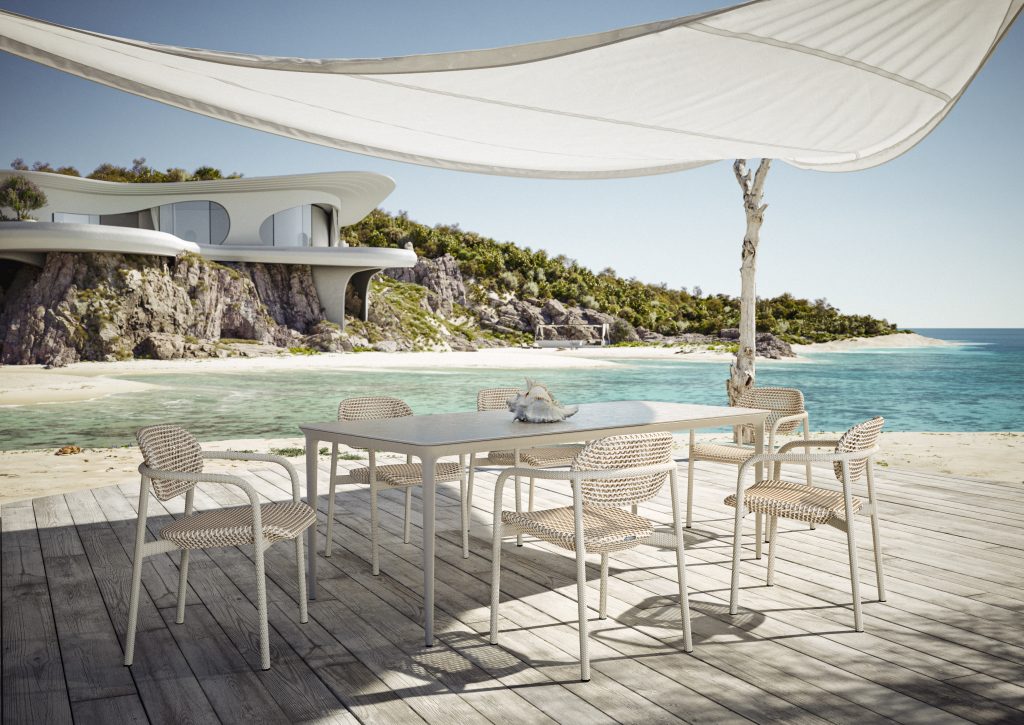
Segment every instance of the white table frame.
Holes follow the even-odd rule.
[[[419,458],[423,466],[422,511],[425,645],[433,646],[434,596],[436,462],[443,457],[506,449],[524,449],[536,446],[583,442],[613,435],[655,432],[674,432],[695,429],[752,424],[755,430],[755,453],[764,452],[764,422],[771,411],[747,408],[641,401],[582,404],[578,413],[566,421],[548,424],[530,424],[512,421],[510,412],[490,411],[426,415],[374,421],[333,421],[300,425],[306,443],[306,502],[317,511],[318,485],[318,447],[321,442],[344,444],[352,447],[410,455]],[[311,526],[307,533],[308,591],[310,599],[315,599],[317,591],[317,526]],[[763,478],[763,463],[756,466],[757,481]]]

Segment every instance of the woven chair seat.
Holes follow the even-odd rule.
[[[385,464],[376,466],[376,478],[378,485],[389,487],[405,487],[422,485],[423,473],[422,463]],[[461,481],[462,468],[458,462],[437,462],[435,471],[436,483]],[[367,467],[360,467],[349,470],[349,475],[354,482],[367,485],[370,481],[369,476],[371,470]]]
[[[160,531],[160,538],[171,541],[183,549],[194,549],[225,546],[234,546],[253,543],[254,535],[251,506],[240,506],[197,513],[177,520]],[[264,504],[260,508],[263,537],[267,543],[283,540],[293,539],[316,522],[316,513],[305,503],[288,502]]]
[[[763,480],[751,486],[744,492],[744,504],[748,510],[809,523],[822,524],[837,520],[846,521],[843,493],[810,486],[800,483],[776,480]],[[852,497],[852,508],[854,513],[858,512],[863,504],[861,499]],[[725,498],[726,505],[736,507],[736,494],[731,494]]]
[[[614,507],[600,507],[583,505],[583,522],[586,551],[596,553],[612,552],[632,548],[650,538],[653,533],[652,523],[642,517]],[[501,516],[503,524],[517,527],[524,533],[532,535],[566,549],[576,551],[574,508],[569,507],[529,512],[504,511]]]
[[[520,465],[537,468],[569,467],[585,446],[575,445],[541,447],[519,450]],[[515,450],[510,450],[490,451],[487,457],[486,461],[494,465],[509,466],[515,465]]]
[[[694,445],[691,449],[689,455],[691,460],[699,460],[722,463],[735,464],[741,464],[755,454],[753,449],[733,445],[704,443]]]

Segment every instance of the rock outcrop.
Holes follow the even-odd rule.
[[[23,266],[15,272],[5,291],[0,321],[0,362],[7,364],[48,364],[58,366],[81,360],[110,360],[137,357],[173,358],[217,355],[221,338],[253,341],[281,347],[300,345],[312,322],[322,319],[308,268],[250,264],[240,270],[211,262],[193,254],[184,254],[174,259],[140,255],[49,253],[42,269]]]
[[[400,282],[415,284],[425,288],[427,292],[425,299],[427,309],[445,317],[452,317],[456,311],[456,306],[467,307],[467,290],[457,261],[451,255],[447,254],[436,259],[422,257],[418,258],[416,265],[410,268],[390,268],[384,270],[384,274]]]
[[[605,333],[609,342],[710,345],[738,340],[738,330],[723,330],[716,336],[693,334],[665,336],[601,311],[554,300],[521,299],[511,294],[497,294],[463,278],[457,260],[448,255],[436,259],[420,258],[413,268],[388,270],[374,282],[368,322],[349,319],[345,331],[325,320],[309,266],[243,263],[224,266],[188,252],[173,259],[143,255],[50,253],[41,269],[0,260],[0,363],[62,365],[82,360],[112,360],[136,357],[161,359],[279,354],[290,348],[298,352],[445,350],[466,350],[531,341],[539,329],[541,338],[599,342]],[[757,355],[773,358],[793,356],[790,346],[769,333],[757,334]]]

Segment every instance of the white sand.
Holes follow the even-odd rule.
[[[64,369],[45,370],[38,366],[1,366],[0,371],[0,406],[69,402],[95,399],[115,393],[126,393],[137,392],[155,387],[145,383],[110,378],[99,375],[82,375],[69,372]]]
[[[140,375],[170,373],[238,373],[254,371],[347,370],[497,369],[543,370],[577,368],[607,368],[633,360],[727,363],[734,359],[731,353],[702,350],[682,352],[677,347],[624,347],[584,348],[574,350],[506,348],[487,349],[474,352],[426,352],[392,353],[370,352],[354,354],[331,353],[309,356],[288,355],[253,358],[224,358],[159,361],[145,360],[76,363],[63,368],[46,370],[41,366],[0,366],[0,406],[21,405],[89,400],[112,394],[137,392],[153,387],[145,383],[118,379],[117,375]],[[797,354],[851,350],[900,348],[954,344],[913,334],[900,334],[871,338],[859,338],[829,343],[793,346]],[[800,362],[813,362],[813,358],[800,357],[781,360],[758,359],[758,365]]]
[[[915,470],[971,478],[1024,484],[1024,433],[936,433],[882,433],[879,465],[885,468]],[[77,455],[55,456],[56,449],[0,452],[0,503],[124,483],[139,482],[137,467],[141,460],[136,447],[110,449],[87,449]],[[207,448],[269,452],[270,448],[301,447],[305,444],[301,438],[283,439],[243,439],[202,443]],[[677,436],[677,457],[686,456],[686,436]],[[210,468],[220,470],[247,465],[216,462]],[[721,435],[699,435],[697,439],[720,439]],[[301,474],[303,458],[295,457],[294,461]],[[835,438],[836,434],[822,433],[813,437]]]
[[[804,345],[792,345],[793,351],[799,355],[803,353],[828,352],[844,352],[868,349],[897,349],[944,346],[958,346],[955,342],[926,337],[915,333],[899,333],[867,338],[853,338],[823,343],[816,343]]]

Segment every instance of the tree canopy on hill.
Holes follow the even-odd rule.
[[[240,178],[242,174],[235,172],[224,174],[221,170],[208,166],[200,166],[190,173],[184,169],[172,167],[162,172],[147,165],[145,157],[134,159],[131,167],[118,166],[110,163],[103,163],[96,167],[86,178],[107,181],[127,183],[157,183],[214,180],[224,178]],[[52,173],[77,177],[82,176],[78,169],[72,166],[53,167],[49,162],[36,161],[31,167],[32,171]],[[11,162],[11,168],[18,171],[29,171],[29,167],[20,157]]]
[[[648,284],[635,279],[622,279],[610,268],[595,272],[562,255],[552,256],[542,250],[535,251],[509,242],[500,242],[449,224],[430,227],[411,220],[403,211],[396,215],[377,209],[358,223],[342,230],[343,238],[354,246],[401,247],[410,241],[419,255],[434,258],[449,254],[457,260],[464,275],[484,290],[542,299],[552,298],[568,304],[578,304],[622,317],[630,323],[668,336],[688,332],[716,335],[720,330],[738,327],[739,319],[739,298],[721,294],[704,295],[699,287],[672,289],[663,284]],[[897,325],[866,315],[844,315],[824,299],[810,301],[787,294],[757,301],[757,329],[770,332],[792,343],[818,342],[855,336],[873,336],[898,332]]]

